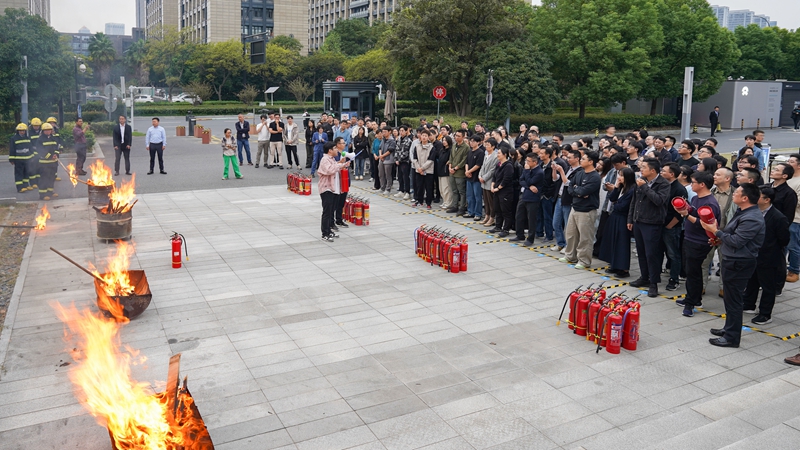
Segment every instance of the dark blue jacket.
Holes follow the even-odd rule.
[[[539,165],[532,169],[523,169],[522,173],[519,180],[521,191],[520,201],[532,203],[541,201],[541,194],[544,184],[544,174],[542,169]],[[537,189],[536,194],[529,188],[534,185]]]

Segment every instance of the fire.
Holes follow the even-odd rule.
[[[132,295],[134,292],[134,287],[131,282],[128,272],[130,262],[130,258],[133,253],[133,246],[123,241],[118,241],[115,254],[110,257],[104,274],[99,273],[90,263],[92,273],[105,281],[103,288],[106,293],[109,297],[116,296]],[[115,301],[110,301],[107,299],[101,299],[105,303],[100,307],[110,312],[117,320],[127,323],[128,319],[124,317],[122,305]]]
[[[103,160],[97,160],[88,168],[92,171],[92,176],[88,183],[97,186],[107,186],[114,185],[114,181],[112,177],[110,168],[104,165]]]
[[[77,186],[78,181],[76,172],[74,164],[71,163],[67,165],[67,169],[69,173],[69,176],[70,180],[74,187]]]
[[[106,213],[124,213],[131,209],[133,206],[132,202],[135,196],[135,174],[133,174],[129,182],[123,182],[118,186],[114,186],[109,196],[112,209],[110,212],[107,207],[103,212]]]
[[[51,216],[45,205],[42,209],[39,215],[35,219],[37,224],[35,227],[36,230],[41,230],[45,229],[46,222]]]
[[[153,395],[148,384],[134,380],[131,374],[131,365],[143,362],[145,358],[139,357],[136,351],[127,347],[125,352],[121,351],[120,324],[112,320],[93,314],[88,310],[79,311],[73,306],[66,308],[58,304],[53,304],[58,316],[66,325],[65,335],[70,342],[72,356],[76,363],[69,376],[76,389],[76,396],[81,403],[97,420],[98,424],[107,427],[112,439],[112,448],[131,450],[175,450],[179,448],[197,448],[194,439],[203,422],[192,417],[186,417],[183,413],[193,403],[191,396],[181,391],[177,397],[180,408],[175,414],[168,410],[168,401],[166,392]]]

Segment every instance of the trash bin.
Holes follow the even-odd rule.
[[[188,123],[188,136],[194,136],[194,129],[196,125],[196,119],[191,110],[187,111],[186,119]]]

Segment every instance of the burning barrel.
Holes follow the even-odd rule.
[[[88,192],[88,200],[90,206],[104,206],[108,204],[109,196],[114,187],[114,184],[103,186],[96,186],[92,184],[87,184]]]
[[[129,270],[125,272],[129,278],[130,284],[133,288],[133,292],[114,292],[118,295],[110,295],[107,289],[114,290],[96,278],[94,282],[98,306],[106,315],[117,318],[123,316],[128,319],[132,319],[138,316],[147,309],[152,299],[152,294],[150,290],[146,275],[143,270]],[[106,273],[98,275],[102,278],[106,279],[110,275]]]
[[[97,237],[106,240],[120,240],[129,238],[132,233],[132,209],[121,213],[114,213],[108,214],[104,213],[108,208],[96,209],[97,221]]]

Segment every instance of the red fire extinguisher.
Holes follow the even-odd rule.
[[[370,209],[369,200],[365,200],[364,203],[363,207],[364,213],[364,226],[368,226],[369,224],[370,213],[369,211]]]
[[[579,286],[569,294],[565,300],[562,310],[557,321],[557,326],[559,326],[561,322],[561,319],[566,308],[568,303],[570,307],[568,315],[568,324],[570,329],[574,329],[574,305],[579,297],[581,292],[580,290],[582,286]]]
[[[356,226],[362,226],[363,224],[363,203],[361,199],[357,198],[354,206],[355,212],[355,222],[354,222]]]
[[[610,333],[608,337],[608,342],[606,348],[607,352],[613,354],[619,354],[621,346],[623,330],[622,321],[622,317],[618,311],[615,311],[610,314],[608,318]]]
[[[609,314],[613,311],[616,306],[618,299],[611,299],[602,306],[598,314],[596,325],[599,328],[596,328],[596,343],[602,347],[606,346],[608,334],[607,323],[606,321]]]
[[[183,244],[186,255],[186,260],[189,261],[188,253],[188,249],[185,238],[183,235],[173,231],[173,235],[171,236],[172,252],[172,268],[181,268],[182,264],[181,255],[181,245]]]
[[[306,176],[304,176],[305,182],[305,188],[303,194],[307,196],[311,195],[311,191],[312,187],[311,186],[312,182],[310,177]]]
[[[424,231],[424,224],[414,230],[413,237],[414,235],[415,248],[415,252],[418,257],[421,257],[422,251],[422,235]]]
[[[292,189],[292,180],[293,174],[288,172],[286,178],[287,190],[291,191]]]
[[[630,351],[634,351],[636,350],[639,337],[639,331],[640,315],[639,308],[640,304],[637,302],[633,302],[630,307],[625,313],[623,317],[623,332],[622,347]]]
[[[596,298],[591,301],[589,305],[588,320],[588,327],[587,340],[595,341],[597,338],[597,317],[602,306],[602,299]]]
[[[463,272],[467,271],[468,249],[468,245],[466,236],[461,241],[461,264],[460,271]]]
[[[460,271],[461,264],[460,260],[461,256],[461,246],[459,242],[453,242],[450,251],[449,261],[450,265],[450,273],[459,273]]]
[[[716,223],[716,219],[714,215],[713,210],[708,206],[702,206],[698,208],[697,213],[700,220],[708,224],[712,224]],[[706,233],[709,238],[709,242],[712,246],[719,245],[720,241],[714,234],[707,230]]]
[[[582,336],[587,336],[588,320],[588,308],[590,297],[584,294],[579,299],[576,306],[575,328],[574,329],[575,334]]]

